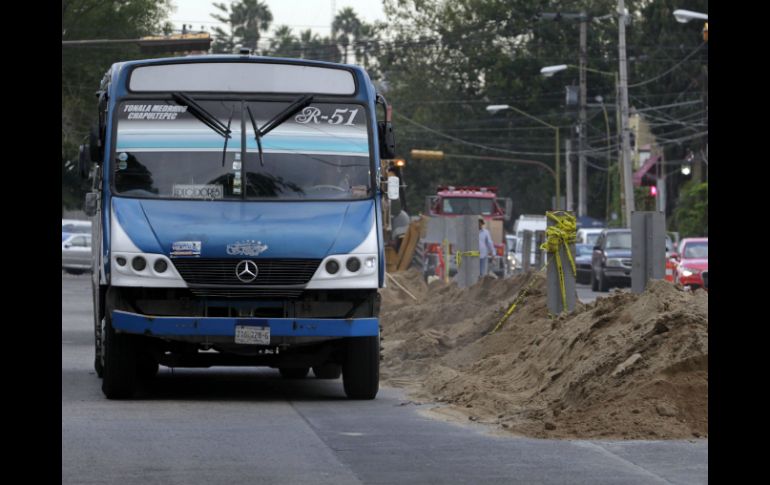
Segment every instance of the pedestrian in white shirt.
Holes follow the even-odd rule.
[[[479,221],[479,250],[480,272],[480,278],[486,275],[488,270],[488,260],[493,260],[495,256],[495,249],[489,231],[484,227],[485,223],[484,219],[480,216]]]

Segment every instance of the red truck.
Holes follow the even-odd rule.
[[[436,195],[426,197],[426,204],[425,213],[431,217],[455,217],[467,215],[476,215],[484,218],[496,249],[496,257],[489,270],[500,277],[508,276],[508,267],[505,256],[505,236],[502,224],[510,219],[512,202],[510,198],[497,198],[498,188],[491,186],[438,186]],[[426,277],[433,275],[443,277],[445,271],[449,271],[449,277],[456,273],[456,267],[454,255],[454,246],[450,244],[448,261],[442,250],[442,239],[429,230],[427,238],[423,239],[423,270]]]

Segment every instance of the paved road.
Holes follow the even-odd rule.
[[[606,483],[707,483],[708,441],[555,441],[492,436],[481,425],[454,425],[426,418],[396,389],[382,388],[376,400],[367,402],[345,401],[340,381],[285,381],[272,369],[165,369],[131,401],[107,401],[100,392],[100,382],[92,368],[93,357],[89,276],[62,275],[62,484],[143,484],[284,483],[288,484],[483,483],[601,484]]]

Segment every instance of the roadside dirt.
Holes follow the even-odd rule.
[[[444,418],[469,420],[498,426],[502,430],[521,435],[544,438],[676,439],[708,436],[708,294],[702,290],[687,294],[666,281],[653,281],[642,295],[615,292],[586,305],[579,303],[574,312],[551,319],[547,312],[544,276],[532,274],[501,280],[488,277],[466,290],[439,281],[427,286],[417,270],[393,274],[419,301],[415,301],[391,282],[382,292],[383,384],[405,388],[413,401],[442,403],[432,411]],[[522,287],[533,279],[531,290],[504,325],[496,333],[490,333]]]

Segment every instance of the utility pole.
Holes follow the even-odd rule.
[[[622,140],[622,155],[623,183],[625,202],[625,210],[624,227],[630,227],[631,221],[631,213],[635,211],[635,205],[634,192],[632,180],[632,173],[630,145],[628,90],[625,26],[625,11],[624,0],[618,0],[619,55],[620,92]]]
[[[579,67],[579,80],[580,84],[579,93],[579,145],[578,150],[579,154],[578,169],[578,217],[587,216],[587,179],[586,156],[585,152],[586,146],[586,98],[587,94],[586,77],[587,51],[587,17],[585,12],[580,12],[580,44]]]
[[[573,183],[571,154],[572,148],[572,141],[571,137],[566,140],[566,206],[566,210],[572,212],[573,210]]]

